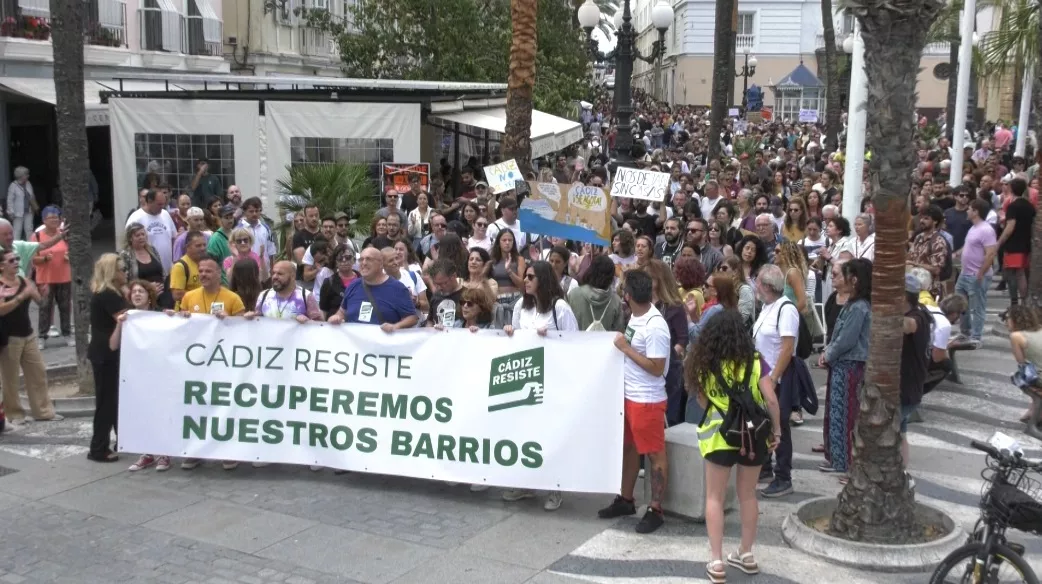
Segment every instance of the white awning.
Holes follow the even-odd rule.
[[[84,99],[87,127],[109,125],[107,104],[101,102],[100,93],[104,91],[138,91],[142,92],[153,91],[165,91],[168,87],[167,83],[162,81],[116,80],[89,80],[84,82]],[[0,81],[0,88],[19,95],[53,105],[56,104],[56,92],[52,78],[22,78],[2,77]],[[177,85],[171,83],[168,88],[172,90],[192,89],[181,84]]]
[[[580,123],[541,112],[533,109],[531,131],[532,158],[540,157],[562,149],[581,140],[583,136],[582,128]],[[456,123],[503,134],[505,128],[506,120],[505,108],[500,107],[445,114],[431,114],[431,116],[450,123]]]

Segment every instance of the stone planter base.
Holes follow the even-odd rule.
[[[926,522],[940,525],[948,534],[929,543],[901,545],[890,545],[853,542],[831,536],[810,527],[808,523],[833,514],[838,500],[833,497],[822,497],[805,501],[783,521],[782,532],[784,540],[793,548],[835,564],[866,570],[885,572],[930,572],[947,555],[966,542],[967,533],[948,516],[937,508],[916,502],[916,511]]]

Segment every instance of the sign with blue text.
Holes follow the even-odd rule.
[[[515,160],[513,159],[489,166],[484,167],[484,173],[490,189],[493,194],[499,194],[515,188],[515,181],[523,180],[523,176]]]
[[[611,237],[610,201],[608,195],[603,188],[583,185],[579,183],[567,185],[529,181],[531,193],[521,204],[519,210],[519,220],[525,232],[551,237],[556,237],[599,245],[608,245]]]

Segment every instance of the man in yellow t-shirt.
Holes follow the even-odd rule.
[[[207,254],[207,247],[205,235],[201,232],[193,231],[187,234],[185,240],[185,255],[174,262],[170,272],[170,290],[175,302],[174,310],[181,310],[181,300],[186,293],[200,287],[200,281],[198,264]]]
[[[221,285],[221,269],[216,260],[208,255],[198,262],[197,267],[200,286],[193,290],[186,292],[180,302],[182,313],[195,314],[209,314],[222,318],[229,316],[239,316],[245,313],[245,307],[240,297],[235,293]]]

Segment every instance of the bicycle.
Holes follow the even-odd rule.
[[[1039,584],[1039,579],[1023,557],[1024,545],[1006,540],[1006,530],[1011,528],[1030,533],[1042,534],[1042,504],[1038,500],[1042,490],[1042,483],[1028,475],[1042,471],[1042,462],[1033,462],[1023,459],[1020,451],[1001,450],[990,443],[971,441],[971,446],[987,454],[987,467],[980,473],[985,482],[979,505],[981,514],[966,544],[949,554],[936,568],[930,580],[930,584],[995,584],[1011,582],[1021,582],[1027,584]],[[1003,568],[1009,568],[1013,574],[999,575]]]

